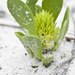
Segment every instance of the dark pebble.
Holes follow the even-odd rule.
[[[2,69],[0,66],[0,71]]]
[[[44,34],[41,35],[44,36]]]
[[[34,72],[36,73],[38,70],[37,68]]]
[[[27,53],[24,54],[27,56]]]
[[[71,39],[66,37],[66,41],[70,42],[71,40]]]
[[[38,68],[38,66],[30,66],[33,68]]]

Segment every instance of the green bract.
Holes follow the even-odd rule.
[[[69,8],[67,8],[62,22],[61,28],[57,27],[57,25],[56,20],[61,10],[63,4],[63,0],[42,0],[42,6],[36,5],[36,4],[38,0],[27,0],[26,3],[24,3],[20,0],[8,0],[7,3],[8,8],[10,12],[16,21],[20,24],[23,29],[27,29],[29,33],[30,34],[26,34],[28,35],[21,33],[23,32],[16,32],[16,35],[20,40],[24,46],[27,50],[29,54],[33,57],[35,57],[42,61],[44,66],[48,67],[48,66],[51,62],[53,60],[53,56],[51,55],[47,57],[44,56],[43,52],[48,49],[49,50],[53,50],[53,51],[57,49],[62,41],[68,29],[69,21]]]
[[[59,29],[60,28],[56,27],[56,23],[54,22],[54,18],[51,13],[50,15],[49,12],[42,11],[41,13],[36,14],[35,19],[35,28],[37,36],[41,39],[43,44],[46,48],[50,48],[54,46],[53,43],[58,39]],[[55,37],[56,37],[56,38],[55,39]]]

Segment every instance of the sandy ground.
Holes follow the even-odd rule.
[[[4,17],[0,17],[0,75],[49,75],[50,71],[49,73],[48,69],[43,68],[45,67],[39,67],[40,70],[36,69],[38,68],[32,69],[34,68],[30,67],[33,63],[32,64],[33,60],[31,59],[30,59],[29,55],[28,55],[26,50],[18,39],[15,35],[15,32],[18,31],[22,31],[22,30],[16,27],[15,29],[13,26],[19,26],[18,23],[15,22],[15,21],[9,12],[7,8],[6,1],[8,0],[0,0],[0,11],[2,10],[6,12],[4,15],[5,15]],[[71,33],[66,35],[68,36],[72,36],[75,37],[72,35],[69,34],[74,34],[74,25],[72,17],[72,15],[75,20],[75,14],[72,14],[70,18],[70,21],[68,33]],[[66,75],[74,75],[75,73],[75,58],[73,61],[72,59],[72,64],[70,64],[70,66]],[[65,11],[65,7],[69,5],[71,7],[71,11],[73,7],[74,9],[75,4],[75,0],[71,0],[70,2],[70,0],[66,0],[63,8],[62,11],[63,12]],[[72,43],[70,46],[70,43],[67,43],[67,44],[71,50],[72,47]],[[61,12],[59,19],[58,17],[58,20],[60,20],[60,23],[57,24],[60,25],[61,21],[60,19],[62,14]],[[41,65],[42,66],[41,63],[37,62]],[[42,71],[42,69],[46,69],[45,70]],[[37,73],[35,72],[38,71]],[[6,26],[7,25],[9,26]]]

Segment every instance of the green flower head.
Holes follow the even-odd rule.
[[[54,19],[51,13],[50,15],[49,12],[45,11],[43,11],[41,12],[37,14],[36,13],[35,20],[35,25],[37,36],[39,36],[42,41],[43,45],[48,48],[54,47],[53,46],[54,41],[56,41],[58,37],[59,31],[59,27],[56,27],[56,22],[55,24]]]

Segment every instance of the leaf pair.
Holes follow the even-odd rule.
[[[22,33],[20,32],[16,32],[16,35],[20,40],[24,46],[26,48],[27,48],[28,53],[32,55],[33,56],[34,56],[40,60],[42,60],[43,56],[42,57],[42,52],[43,48],[41,40],[37,37],[35,36],[31,36],[33,35],[26,36]],[[33,55],[33,53],[34,53],[34,54]]]
[[[41,11],[41,10],[49,11],[49,12],[53,14],[54,19],[55,21],[58,16],[61,10],[63,2],[63,0],[58,0],[60,1],[56,0],[43,0],[42,5],[42,10],[41,8],[40,6],[36,6],[36,2],[39,0],[27,0],[26,4],[24,3],[20,0],[8,0],[7,4],[8,6],[8,8],[11,13],[17,22],[24,28],[28,30],[31,35],[36,35],[35,26],[34,21],[34,17],[36,13],[37,12]]]
[[[43,66],[44,64],[47,68],[48,66],[52,60],[53,58],[53,56],[52,56],[45,58],[42,53],[44,48],[42,45],[42,43],[40,39],[38,37],[30,35],[31,36],[26,36],[22,33],[20,32],[16,32],[16,35],[20,40],[24,46],[26,48],[27,48],[28,53],[33,57],[35,56],[36,58],[42,61],[43,61]]]

